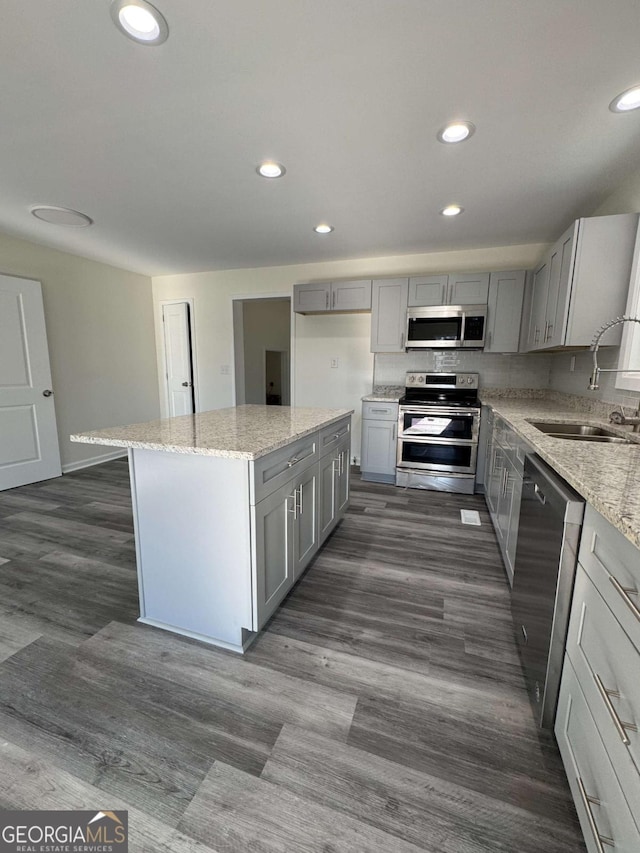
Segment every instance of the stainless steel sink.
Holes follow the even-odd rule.
[[[530,424],[551,437],[583,441],[591,441],[607,443],[629,444],[634,442],[630,439],[623,437],[612,431],[602,427],[585,424],[561,423],[531,421]]]

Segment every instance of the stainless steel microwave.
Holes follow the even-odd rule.
[[[406,349],[437,349],[460,348],[483,349],[485,342],[485,333],[487,310],[487,304],[481,305],[449,305],[409,308],[407,318],[405,345]]]

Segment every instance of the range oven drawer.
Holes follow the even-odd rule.
[[[398,441],[397,468],[442,472],[474,474],[476,469],[477,453],[477,443],[443,443],[432,441],[416,441],[404,438]]]

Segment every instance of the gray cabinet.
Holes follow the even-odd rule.
[[[447,274],[410,277],[409,282],[408,306],[414,307],[449,304],[455,305],[474,304],[484,304],[488,301],[490,273],[451,273]]]
[[[321,545],[329,535],[346,509],[349,500],[350,456],[350,441],[342,441],[340,445],[321,459],[319,467],[319,539]]]
[[[299,475],[294,484],[294,490],[296,502],[292,512],[293,522],[293,570],[294,582],[299,578],[318,549],[318,514],[317,510],[318,488],[318,473],[317,466],[313,467]]]
[[[524,270],[515,271],[490,273],[487,315],[487,324],[484,351],[506,353],[519,351],[520,333],[525,286],[526,274]]]
[[[259,630],[267,621],[294,584],[293,553],[293,514],[297,499],[297,493],[292,483],[288,483],[261,501],[255,506],[253,514],[253,527],[256,545],[255,554],[255,571],[256,581],[255,600],[257,612],[254,616],[254,630]]]
[[[509,582],[513,583],[523,479],[525,453],[531,450],[528,444],[516,434],[500,416],[493,414],[493,427],[488,447],[485,474],[485,497],[498,541]]]
[[[306,314],[321,313],[352,312],[367,312],[371,310],[372,304],[372,284],[371,279],[346,281],[309,283],[295,284],[293,290],[293,312]]]
[[[571,225],[536,268],[533,275],[533,292],[529,322],[528,350],[543,350],[564,347],[589,346],[598,327],[606,320],[624,313],[627,298],[632,260],[638,221],[638,213],[580,219]],[[621,329],[616,329],[607,335],[606,344],[619,344],[621,337]]]
[[[374,280],[372,287],[371,342],[371,352],[404,352],[407,315],[407,306],[409,282],[408,278]]]
[[[395,484],[397,442],[398,404],[394,402],[364,402],[362,413],[361,474],[363,480]]]
[[[611,839],[612,849],[629,852],[640,850],[640,817],[637,806],[640,801],[640,643],[640,550],[588,504],[585,511],[555,728],[555,732],[588,850],[594,852],[602,849],[596,837]]]

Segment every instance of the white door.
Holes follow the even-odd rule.
[[[41,287],[40,282],[0,275],[0,490],[61,476],[61,467]]]
[[[194,413],[193,378],[190,321],[190,305],[186,302],[166,304],[162,306],[165,350],[165,366],[169,412],[170,417]]]

